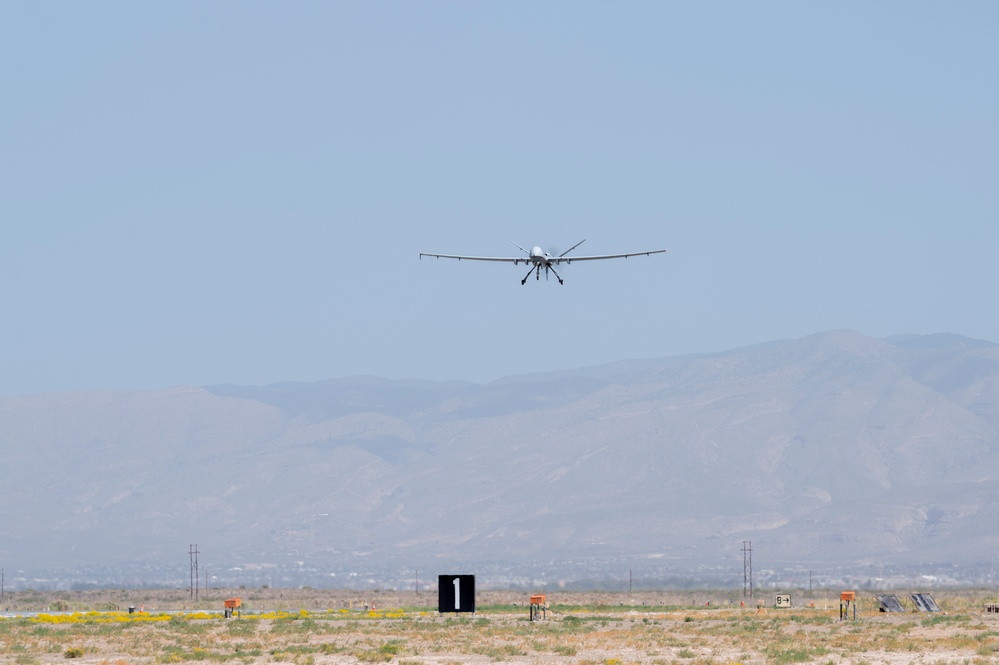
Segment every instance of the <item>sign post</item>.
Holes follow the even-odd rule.
[[[442,614],[446,613],[475,612],[475,575],[439,575],[438,587],[439,599],[438,613]]]

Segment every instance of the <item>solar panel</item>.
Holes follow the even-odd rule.
[[[915,593],[909,595],[916,607],[921,612],[937,612],[941,611],[938,605],[929,593]]]
[[[880,611],[885,612],[905,612],[904,608],[897,596],[894,594],[875,594],[876,599],[880,605]]]

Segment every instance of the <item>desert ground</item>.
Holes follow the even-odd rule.
[[[999,663],[999,615],[984,612],[985,604],[997,602],[993,591],[938,591],[933,594],[943,611],[936,613],[880,613],[869,594],[858,591],[857,620],[840,621],[838,594],[816,592],[810,601],[801,593],[800,606],[784,609],[741,602],[741,594],[723,592],[547,593],[548,608],[544,620],[529,621],[528,593],[505,591],[478,592],[475,614],[437,615],[435,592],[351,591],[267,588],[202,590],[195,600],[188,590],[125,590],[6,593],[0,608],[0,664],[87,663],[105,665],[199,661],[311,665],[359,663],[431,664],[496,663],[605,665],[646,664],[718,665],[779,663],[886,664],[911,663],[969,665]],[[241,616],[223,619],[223,599],[241,597]]]

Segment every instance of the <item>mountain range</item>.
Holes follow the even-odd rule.
[[[999,541],[999,345],[950,334],[908,335],[877,339],[852,331],[833,331],[717,353],[628,361],[580,369],[508,377],[485,384],[352,377],[312,383],[39,394],[0,399],[0,562],[9,571],[74,570],[89,578],[158,575],[170,583],[187,579],[193,543],[215,579],[231,583],[297,570],[335,585],[356,576],[373,581],[397,577],[479,569],[501,578],[596,575],[625,567],[663,576],[672,568],[722,567],[742,576],[745,542],[751,542],[758,566],[830,567],[848,565],[989,564]]]

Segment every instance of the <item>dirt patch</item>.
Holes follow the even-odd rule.
[[[859,612],[857,621],[839,621],[837,605],[763,611],[723,602],[722,593],[712,602],[663,594],[548,594],[551,605],[547,621],[528,621],[527,593],[487,592],[477,595],[477,614],[439,616],[434,610],[436,595],[374,591],[359,593],[307,590],[225,590],[215,598],[182,598],[178,592],[114,591],[33,596],[30,603],[66,603],[67,610],[0,619],[0,664],[37,665],[72,662],[99,665],[201,661],[311,665],[342,663],[455,664],[460,663],[685,664],[750,664],[811,662],[824,664],[982,664],[999,662],[999,615],[982,613],[966,602],[963,611],[934,614]],[[222,598],[242,594],[243,616],[231,619],[222,618]],[[87,604],[107,607],[115,602],[120,608],[95,610]],[[145,611],[128,614],[128,605]]]

